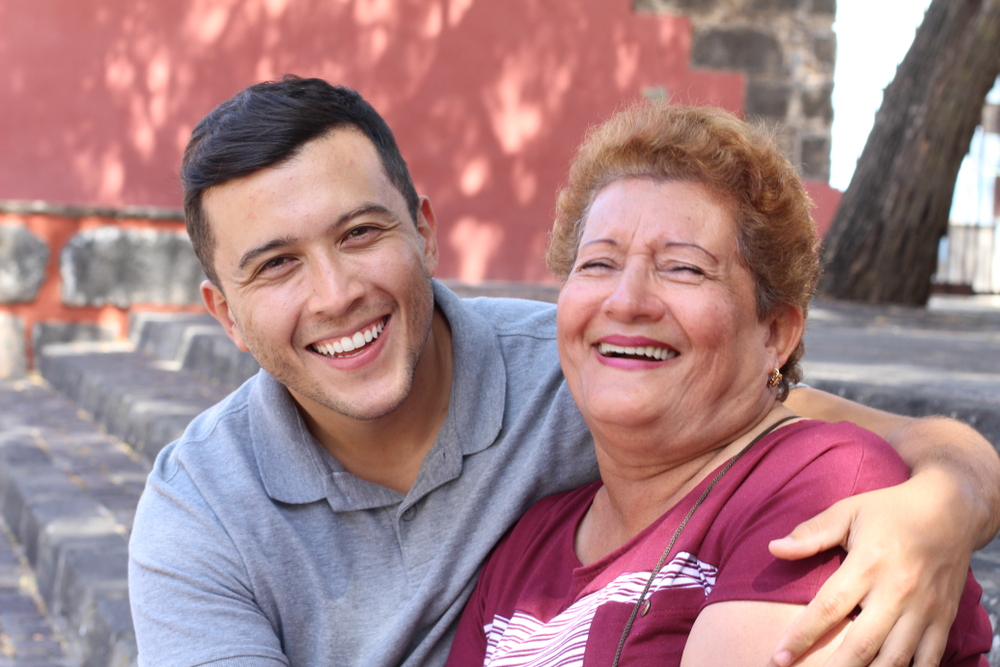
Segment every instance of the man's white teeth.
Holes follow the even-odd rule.
[[[350,353],[363,347],[367,344],[378,338],[385,325],[384,319],[362,331],[357,332],[351,336],[346,336],[337,341],[323,345],[315,345],[313,346],[316,351],[327,356],[332,356],[338,354]]]
[[[622,356],[645,357],[657,360],[665,360],[677,356],[677,352],[665,347],[649,346],[625,347],[602,342],[598,344],[598,350],[601,355],[606,356]]]

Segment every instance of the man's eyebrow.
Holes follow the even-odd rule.
[[[245,252],[241,257],[237,267],[240,272],[256,258],[274,249],[293,244],[296,238],[288,236],[278,237]],[[392,211],[385,206],[375,203],[366,203],[342,215],[330,226],[329,230],[334,230],[360,216],[371,213],[393,215]]]
[[[279,247],[287,246],[294,242],[294,237],[279,237],[271,240],[266,243],[246,251],[241,258],[237,268],[240,272],[251,262],[259,256]]]

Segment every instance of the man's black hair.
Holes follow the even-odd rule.
[[[295,156],[306,143],[340,127],[352,127],[363,133],[374,145],[388,178],[403,196],[412,218],[416,222],[418,198],[407,168],[390,129],[378,113],[356,91],[344,86],[334,86],[321,79],[287,75],[281,81],[261,83],[248,87],[210,112],[195,127],[183,157],[181,172],[187,229],[197,255],[209,279],[221,288],[213,263],[214,238],[203,208],[203,194],[207,189],[279,164]]]

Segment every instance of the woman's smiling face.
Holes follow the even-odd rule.
[[[598,441],[605,429],[656,427],[671,435],[671,447],[686,448],[725,439],[774,400],[766,385],[767,375],[780,361],[772,343],[770,319],[757,317],[752,275],[738,259],[734,205],[697,182],[625,179],[603,187],[590,208],[575,264],[560,293],[558,311],[558,341],[563,370],[573,395]]]

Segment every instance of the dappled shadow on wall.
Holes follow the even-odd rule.
[[[41,0],[0,5],[0,18],[11,38],[3,48],[11,70],[0,86],[5,118],[0,135],[9,162],[20,166],[0,173],[0,199],[35,199],[82,204],[178,206],[181,200],[177,174],[181,153],[194,124],[215,105],[247,85],[287,73],[321,77],[356,88],[385,116],[396,135],[419,192],[430,196],[440,223],[441,275],[473,282],[485,279],[549,280],[542,259],[557,189],[563,183],[571,156],[587,128],[645,91],[654,97],[714,104],[740,111],[745,83],[741,74],[689,69],[691,29],[684,17],[632,13],[630,0],[435,0],[180,0],[164,3],[117,0]]]

